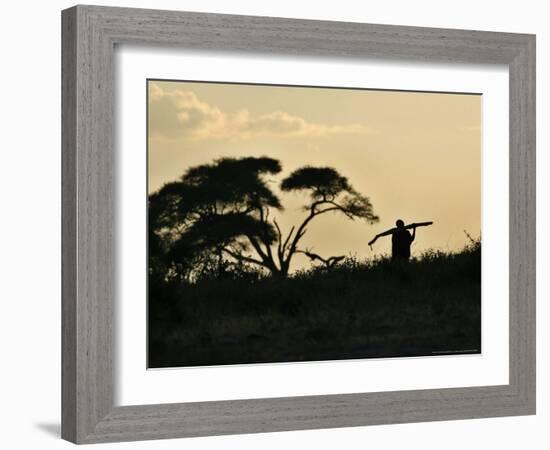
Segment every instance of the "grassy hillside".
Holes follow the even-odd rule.
[[[149,317],[149,367],[159,367],[341,359],[380,357],[413,356],[452,353],[479,353],[481,348],[481,244],[473,242],[459,253],[429,252],[408,263],[397,264],[385,259],[373,261],[346,260],[332,269],[315,268],[297,273],[286,279],[265,278],[257,280],[212,279],[194,284],[150,282]]]

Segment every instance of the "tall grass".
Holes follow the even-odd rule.
[[[367,260],[348,258],[330,270],[320,267],[300,271],[287,278],[233,279],[209,279],[195,284],[150,282],[149,309],[149,367],[206,365],[380,357],[415,356],[460,352],[467,353],[480,353],[481,293],[481,242],[473,239],[462,251],[455,253],[429,251],[407,263],[397,263],[387,259]]]

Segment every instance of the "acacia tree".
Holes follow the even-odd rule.
[[[282,169],[279,161],[268,157],[248,158],[222,158],[213,162],[191,168],[177,181],[166,184],[158,191],[149,197],[149,220],[150,240],[154,245],[155,254],[150,244],[151,257],[164,262],[155,266],[162,267],[163,272],[183,276],[190,273],[199,261],[216,261],[220,274],[228,263],[245,263],[264,269],[277,276],[287,276],[293,257],[300,252],[299,244],[312,220],[319,216],[330,212],[343,214],[348,219],[363,219],[372,224],[378,219],[368,198],[355,191],[346,178],[330,167],[301,167],[280,182],[280,189],[285,192],[300,191],[308,194],[309,199],[304,208],[306,215],[301,223],[293,227],[285,234],[273,216],[273,210],[283,210],[280,200],[270,187],[266,176],[279,174]]]

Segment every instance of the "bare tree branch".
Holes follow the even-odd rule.
[[[319,260],[324,263],[326,267],[330,269],[339,262],[346,258],[344,255],[338,256],[332,256],[328,258],[324,258],[319,255],[308,250],[304,251],[300,250],[296,250],[296,253],[300,253],[304,254],[313,261]]]
[[[235,252],[226,248],[221,249],[229,255],[238,260],[256,264],[266,268],[270,268],[263,262],[255,259]]]
[[[261,259],[265,261],[267,257],[267,254],[263,252],[262,248],[254,236],[247,235],[247,237],[252,246],[256,251],[261,258]]]
[[[292,226],[288,235],[283,244],[283,256],[286,251],[287,247],[287,246],[290,240],[295,228],[296,227]]]
[[[279,260],[280,261],[282,261],[283,257],[282,237],[282,233],[280,227],[277,222],[276,219],[272,219],[275,226],[277,233],[277,243],[278,241],[277,252]]]

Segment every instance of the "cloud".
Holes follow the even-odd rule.
[[[371,132],[369,128],[361,124],[338,125],[329,125],[309,122],[303,118],[281,111],[276,111],[257,116],[252,116],[248,110],[243,109],[231,114],[227,113],[212,105],[199,99],[194,92],[180,90],[166,91],[156,84],[151,83],[149,93],[149,128],[152,136],[157,138],[174,139],[185,137],[199,140],[206,139],[248,139],[260,136],[302,137],[320,137],[337,134],[367,134]]]
[[[204,138],[225,128],[226,116],[221,110],[199,100],[193,92],[179,91],[164,92],[159,86],[153,83],[150,88],[149,95],[150,105],[149,126],[152,133],[167,138],[177,138],[183,135],[188,135],[195,138]]]

